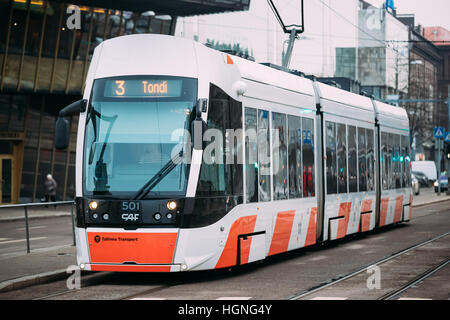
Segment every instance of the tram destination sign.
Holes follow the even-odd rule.
[[[121,97],[135,98],[156,97],[180,97],[182,92],[182,80],[167,80],[161,79],[157,80],[153,79],[134,79],[130,80],[112,79],[106,81],[105,86],[104,96],[112,98]]]

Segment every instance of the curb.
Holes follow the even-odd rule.
[[[71,216],[71,213],[69,212],[67,213],[63,213],[51,215],[47,215],[43,214],[37,215],[28,216],[28,220],[39,219],[51,218],[60,217]],[[11,216],[9,217],[2,217],[0,218],[0,222],[11,222],[16,221],[25,220],[25,217],[19,216],[20,217],[15,217]]]
[[[449,198],[441,199],[434,201],[422,203],[416,204],[414,204],[414,200],[413,199],[413,203],[412,207],[414,208],[417,207],[426,206],[424,205],[429,205],[442,202],[448,201],[450,200],[450,196]]]
[[[13,290],[21,289],[27,287],[38,284],[42,284],[63,279],[68,276],[66,269],[61,269],[59,270],[53,271],[19,278],[5,281],[0,283],[0,292],[5,292]]]

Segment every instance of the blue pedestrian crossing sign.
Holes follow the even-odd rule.
[[[446,132],[445,139],[444,137],[445,142],[450,142],[450,132]]]
[[[444,128],[440,127],[435,127],[434,130],[434,138],[439,139],[444,138],[445,134],[446,134],[446,130]]]

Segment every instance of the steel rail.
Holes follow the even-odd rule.
[[[428,240],[422,242],[395,253],[390,256],[381,259],[373,263],[368,264],[365,266],[355,271],[349,273],[336,279],[332,279],[324,283],[288,297],[285,299],[290,300],[297,300],[303,297],[307,296],[331,286],[348,279],[353,277],[365,271],[369,268],[382,264],[397,257],[423,246],[440,239],[446,236],[450,235],[450,231],[445,233]]]
[[[409,282],[401,288],[393,291],[382,296],[377,299],[379,300],[391,300],[410,288],[414,286],[420,282],[424,280],[439,270],[444,267],[449,263],[450,263],[450,259],[445,259],[445,260],[438,264],[438,265],[431,268],[426,271]]]

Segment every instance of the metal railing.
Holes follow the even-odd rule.
[[[27,253],[30,253],[30,244],[29,229],[29,225],[28,208],[35,207],[51,206],[64,205],[70,205],[71,211],[72,230],[73,242],[74,247],[75,245],[75,230],[74,211],[74,207],[75,201],[55,201],[57,202],[52,202],[30,203],[22,204],[4,205],[0,205],[0,210],[5,209],[20,208],[24,208],[25,225],[26,237],[27,249]]]

